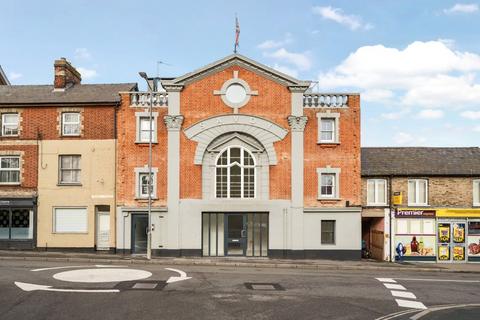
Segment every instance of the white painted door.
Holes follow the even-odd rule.
[[[110,214],[108,213],[102,212],[98,212],[97,215],[97,250],[109,250],[110,225]]]

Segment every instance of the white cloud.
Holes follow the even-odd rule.
[[[441,107],[456,108],[473,106],[477,107],[480,100],[480,84],[475,77],[480,70],[480,55],[468,52],[456,51],[450,47],[443,41],[413,42],[403,49],[392,48],[381,45],[365,46],[359,48],[348,56],[341,64],[329,71],[319,74],[319,86],[324,89],[343,88],[354,88],[367,93],[367,98],[372,100],[388,98],[389,91],[394,92],[391,101],[396,103],[400,102],[406,106],[419,106],[431,109],[436,109]],[[381,94],[373,95],[368,92],[376,92]]]
[[[465,118],[473,120],[477,120],[480,119],[480,111],[465,111],[460,114],[460,115]]]
[[[410,110],[406,109],[402,109],[399,111],[384,113],[381,114],[381,118],[388,120],[398,120],[410,113]]]
[[[478,132],[480,132],[480,125],[476,126],[473,128],[473,131]]]
[[[375,88],[375,89],[366,90],[361,96],[362,100],[372,102],[383,102],[388,100],[394,97],[394,93],[393,91],[379,88]]]
[[[425,119],[438,119],[443,117],[444,116],[444,112],[441,110],[426,109],[421,111],[420,111],[417,116],[420,118]]]
[[[84,67],[78,67],[77,70],[81,75],[82,79],[90,79],[95,77],[98,75],[96,70],[92,69],[82,68]]]
[[[287,63],[293,65],[300,70],[308,70],[312,67],[312,63],[309,52],[300,53],[290,52],[283,48],[281,48],[271,53],[264,53],[264,55]]]
[[[295,78],[298,77],[298,70],[283,65],[275,64],[273,67],[273,69],[275,69],[286,74],[291,76]]]
[[[445,14],[468,13],[473,13],[478,11],[480,9],[479,8],[478,4],[462,4],[458,3],[456,4],[450,8],[446,9],[443,10]]]
[[[76,49],[75,50],[75,54],[74,54],[76,59],[84,60],[88,60],[91,58],[91,54],[88,50],[87,48],[78,48]]]
[[[316,6],[312,8],[313,13],[319,15],[324,19],[331,20],[338,23],[346,26],[352,30],[356,30],[360,29],[369,30],[374,26],[368,23],[364,23],[360,17],[353,15],[348,15],[344,13],[342,9],[338,8],[334,8],[330,6],[324,7],[320,6]]]
[[[404,132],[397,132],[393,137],[393,141],[395,145],[402,146],[406,146],[421,145],[425,144],[426,140],[424,137],[420,137],[414,136],[412,134]]]
[[[279,48],[289,44],[293,42],[293,39],[290,33],[285,34],[285,35],[284,39],[276,41],[277,40],[267,40],[263,42],[257,46],[258,48],[263,50]]]
[[[15,72],[10,72],[8,78],[13,81],[14,80],[16,80],[23,77],[23,74]]]

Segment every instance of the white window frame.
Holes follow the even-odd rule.
[[[473,206],[477,206],[476,207],[480,206],[480,179],[476,179],[474,180],[473,181]]]
[[[64,234],[87,234],[89,229],[88,218],[89,213],[87,207],[54,207],[53,210],[53,229],[53,233]],[[84,210],[85,215],[85,219],[84,224],[83,224],[81,229],[74,231],[76,230],[66,230],[68,231],[62,230],[58,231],[57,214],[57,210]]]
[[[375,178],[377,179],[367,179],[367,205],[372,206],[384,206],[388,204],[388,200],[387,189],[388,191],[387,184],[387,179]],[[380,182],[384,182],[384,190],[385,200],[386,201],[380,202],[378,198],[379,194],[379,188]],[[368,196],[369,194],[370,182],[373,182],[374,194],[374,200],[373,202],[369,202]]]
[[[2,113],[2,116],[1,121],[2,121],[1,125],[2,127],[1,132],[2,136],[9,137],[14,137],[19,135],[19,120],[20,118],[18,113],[13,112],[11,113]],[[16,115],[17,119],[16,118],[16,123],[9,123],[5,121],[6,116],[10,116],[8,115]],[[16,133],[14,134],[10,134],[6,133],[7,126],[8,127],[13,127],[11,126],[16,126]]]
[[[0,185],[20,185],[21,183],[21,168],[22,164],[21,161],[21,157],[18,155],[4,155],[0,156],[0,171],[18,171],[18,174],[19,180],[14,182],[0,182]],[[18,159],[18,168],[2,168],[1,165],[1,160],[5,158],[13,158]]]
[[[81,155],[74,155],[68,154],[70,155],[59,155],[58,162],[58,184],[61,185],[81,185],[81,162],[82,158]],[[79,181],[72,182],[68,182],[62,181],[62,171],[68,171],[66,170],[73,171],[78,171],[80,172],[79,177]],[[79,162],[79,168],[62,168],[62,158],[65,157],[71,157],[73,161],[73,157],[78,157],[79,159],[78,164]]]
[[[79,112],[62,112],[62,136],[80,136],[81,134],[81,113]],[[66,133],[65,130],[66,125],[78,125],[78,133]],[[78,115],[78,121],[73,122],[71,121],[67,122],[65,118],[67,117],[65,116],[70,114],[73,114]]]
[[[408,179],[408,186],[407,184],[408,191],[408,195],[407,193],[408,199],[408,205],[411,206],[428,206],[428,201],[429,197],[428,190],[428,179]],[[425,203],[421,203],[417,201],[419,198],[419,186],[421,182],[425,182]],[[414,200],[410,198],[410,186],[411,182],[415,182],[415,201],[411,201]]]
[[[136,119],[136,138],[135,143],[144,144],[144,143],[149,144],[149,139],[145,140],[145,141],[141,139],[141,120],[147,118],[147,120],[150,116],[150,112],[137,112],[135,113]],[[152,112],[152,143],[157,143],[157,134],[158,136],[157,130],[157,126],[158,112]]]
[[[317,144],[339,144],[340,142],[339,121],[340,117],[340,113],[331,113],[326,112],[328,113],[318,113],[316,114],[317,120]],[[321,135],[322,131],[322,120],[328,120],[326,119],[333,120],[333,128],[332,139],[330,140],[323,140]]]
[[[318,182],[317,199],[320,200],[339,200],[340,198],[340,177],[341,169],[339,168],[333,168],[327,167],[325,168],[317,168]],[[326,174],[335,176],[334,181],[334,194],[332,195],[322,195],[321,189],[322,185],[322,175],[326,175]]]
[[[218,199],[255,199],[257,196],[257,169],[256,167],[257,163],[256,159],[254,155],[251,151],[244,147],[237,145],[233,145],[225,148],[220,152],[215,159],[214,193],[214,197]],[[240,197],[231,197],[231,185],[230,176],[231,178],[230,170],[233,165],[238,165],[241,169],[241,179],[240,183],[241,187],[240,192],[241,192]],[[217,168],[227,168],[227,197],[218,197],[217,192]],[[253,168],[254,184],[253,189],[254,193],[253,197],[245,197],[244,190],[245,185],[244,178],[244,168]],[[240,163],[237,162],[230,164],[230,150],[234,148],[240,148]],[[245,165],[244,162],[244,150],[252,157],[254,165]],[[219,165],[218,162],[221,155],[227,150],[227,165]]]
[[[139,168],[135,168],[135,195],[136,199],[148,199],[148,194],[143,194],[141,190],[141,176],[144,175],[148,175],[149,172],[148,167],[141,167]],[[152,199],[157,199],[157,178],[158,168],[153,168],[152,166],[152,196],[151,194]]]

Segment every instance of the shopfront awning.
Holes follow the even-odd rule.
[[[436,212],[437,217],[461,218],[480,218],[480,208],[477,209],[473,208],[461,209],[463,208],[452,208],[450,209],[437,209]]]

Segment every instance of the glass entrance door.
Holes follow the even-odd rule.
[[[466,221],[462,220],[457,221],[440,221],[437,226],[437,238],[438,242],[437,259],[441,262],[466,262],[466,245],[465,247],[466,239]]]
[[[131,238],[131,249],[132,253],[146,253],[147,249],[147,235],[148,219],[148,215],[144,214],[132,214]]]
[[[227,214],[226,217],[225,232],[226,238],[225,249],[226,255],[231,256],[241,256],[245,255],[246,251],[246,232],[247,234],[246,225],[246,214]]]

